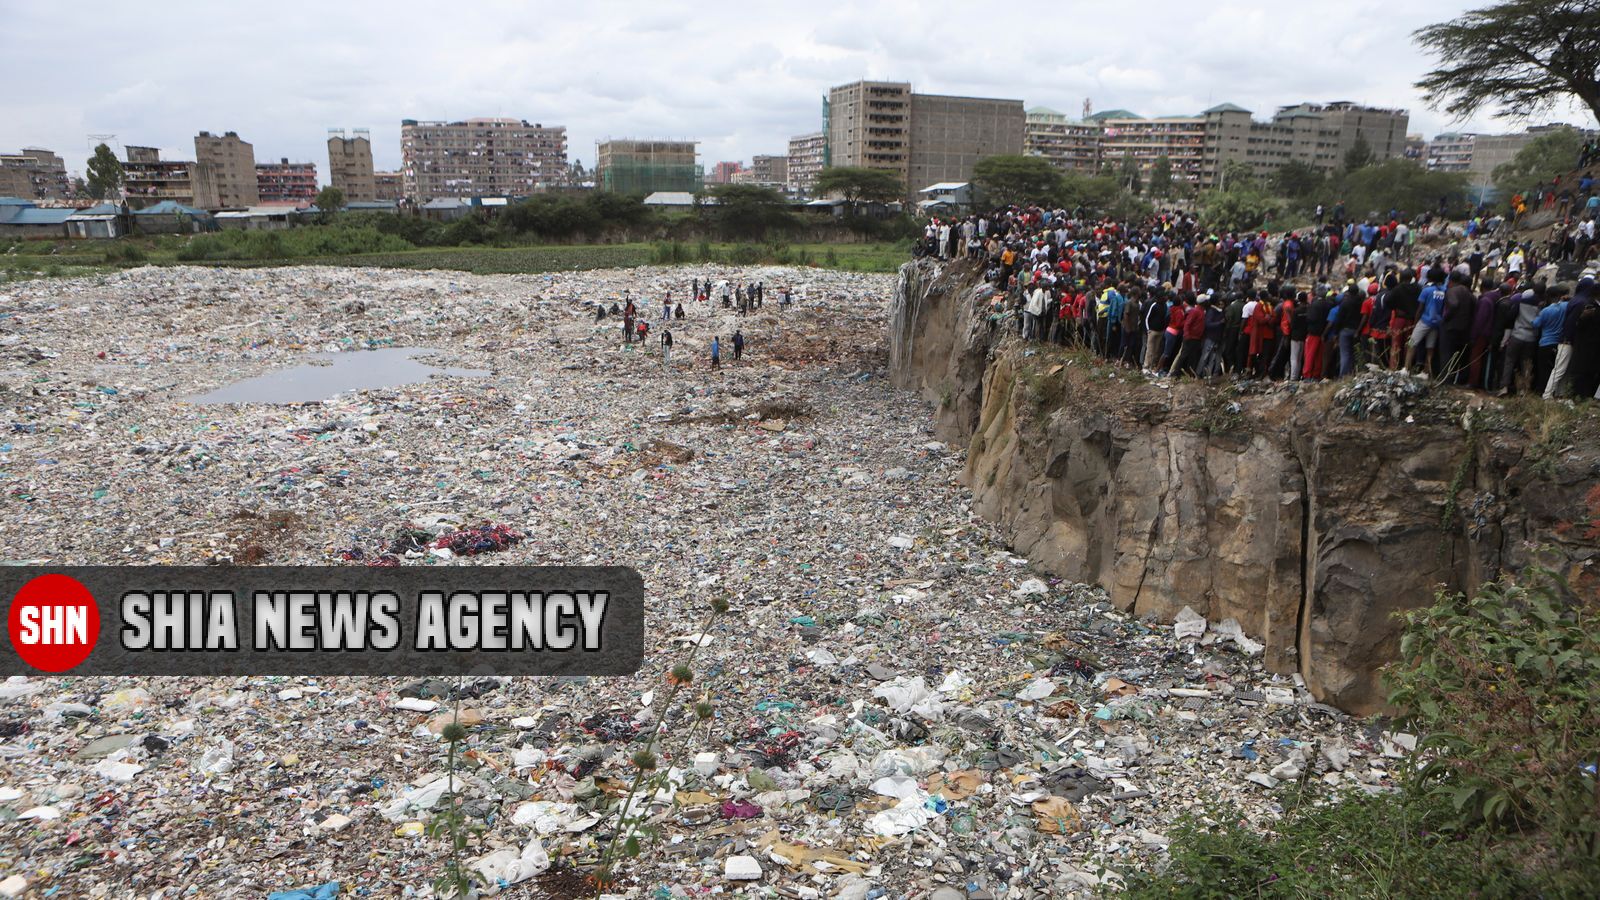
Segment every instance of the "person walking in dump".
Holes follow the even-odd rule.
[[[739,361],[742,357],[742,352],[744,347],[745,341],[742,331],[736,330],[732,338],[734,355],[734,360]]]
[[[712,369],[720,369],[720,339],[714,335],[710,347],[710,360]]]
[[[673,314],[673,303],[670,289],[666,294],[663,300],[662,315],[662,322],[665,323],[671,321]]]
[[[663,368],[667,370],[671,369],[671,353],[673,345],[673,335],[669,329],[663,327],[662,333],[660,339],[662,349],[663,361]]]

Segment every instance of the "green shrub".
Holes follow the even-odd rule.
[[[281,231],[226,231],[194,236],[176,252],[179,261],[277,260],[283,259],[397,251],[413,249],[411,244],[398,236],[381,233],[372,227],[309,226]]]
[[[107,248],[104,254],[104,262],[112,264],[125,263],[144,263],[147,259],[147,255],[139,246],[125,241],[116,241]]]
[[[1600,794],[1594,769],[1600,757],[1600,624],[1594,605],[1572,602],[1565,584],[1551,572],[1533,568],[1521,579],[1487,583],[1474,598],[1441,593],[1433,606],[1407,613],[1399,660],[1386,671],[1391,703],[1405,711],[1405,719],[1421,736],[1419,746],[1424,764],[1413,777],[1416,790],[1448,800],[1461,828],[1482,824],[1542,830],[1556,848],[1600,858]]]
[[[702,262],[716,262],[716,255],[708,241],[702,240],[697,247],[697,261]]]
[[[765,256],[762,246],[750,244],[739,244],[729,250],[727,256],[728,262],[735,265],[753,265],[761,262]]]
[[[1264,835],[1230,807],[1218,807],[1184,819],[1170,833],[1169,863],[1160,872],[1140,871],[1127,873],[1125,897],[1135,900],[1158,898],[1265,898],[1582,897],[1595,869],[1530,865],[1531,847],[1513,842],[1504,842],[1485,832],[1456,832],[1445,826],[1452,813],[1447,803],[1401,792],[1347,794],[1324,803],[1297,808]]]
[[[660,265],[675,265],[689,262],[689,254],[686,247],[680,242],[676,241],[669,242],[658,242],[655,246],[653,257],[653,262]]]

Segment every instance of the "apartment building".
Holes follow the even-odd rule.
[[[565,126],[546,126],[517,119],[499,118],[475,118],[457,122],[401,120],[402,169],[405,195],[419,203],[442,197],[501,197],[526,196],[542,188],[561,183],[568,162]]]
[[[809,196],[813,193],[815,183],[825,163],[827,140],[826,134],[822,131],[790,138],[788,144],[787,167],[787,182],[789,190],[794,193]]]
[[[1472,133],[1451,133],[1440,133],[1428,144],[1426,165],[1429,170],[1448,172],[1468,172],[1473,163],[1476,135]]]
[[[758,184],[782,186],[786,184],[788,179],[788,158],[784,155],[753,155],[750,170],[750,181]]]
[[[903,182],[910,181],[911,87],[909,83],[859,81],[831,89],[824,105],[824,131],[827,136],[824,166],[841,167],[866,167],[891,171]]]
[[[910,194],[931,183],[967,181],[976,162],[988,156],[1022,153],[1026,118],[1022,101],[912,93],[910,83],[861,81],[832,88],[824,105],[826,145],[824,164],[831,166],[857,166],[890,170],[901,178]]]
[[[1324,104],[1302,103],[1291,106],[1281,107],[1275,115],[1274,120],[1290,116],[1314,115],[1320,119],[1320,130],[1327,136],[1336,136],[1334,150],[1335,166],[1341,165],[1345,155],[1356,145],[1358,138],[1364,138],[1377,159],[1403,158],[1406,149],[1409,114],[1406,110],[1369,107],[1345,101]]]
[[[682,192],[697,193],[704,188],[704,171],[697,163],[697,142],[690,140],[660,140],[614,139],[598,143],[595,181],[600,190],[617,193],[647,195],[657,192]]]
[[[251,144],[242,140],[236,132],[230,131],[218,136],[202,130],[195,138],[196,163],[203,167],[208,167],[213,179],[214,189],[200,191],[198,179],[195,206],[208,209],[218,207],[248,207],[260,204],[253,148]]]
[[[314,200],[319,190],[317,171],[314,163],[292,163],[286,158],[282,158],[279,163],[256,164],[257,186],[260,204],[308,204]]]
[[[1206,137],[1206,119],[1202,116],[1168,116],[1149,118],[1140,117],[1126,110],[1116,109],[1090,115],[1086,120],[1098,123],[1103,129],[1100,147],[1101,159],[1104,165],[1114,171],[1121,171],[1126,159],[1133,159],[1141,172],[1147,175],[1158,159],[1165,157],[1169,160],[1173,179],[1198,183],[1203,165]]]
[[[0,196],[14,197],[32,200],[64,199],[71,195],[72,190],[63,159],[48,149],[28,146],[18,153],[0,154]]]
[[[1415,149],[1406,132],[1409,117],[1407,111],[1358,106],[1347,102],[1327,104],[1304,103],[1279,108],[1270,121],[1256,121],[1250,111],[1231,103],[1220,104],[1201,113],[1206,125],[1206,136],[1199,182],[1206,187],[1221,185],[1229,163],[1245,164],[1257,177],[1267,177],[1290,161],[1305,164],[1328,174],[1342,169],[1346,155],[1364,137],[1376,159],[1404,158]]]
[[[1023,153],[1027,155],[1042,157],[1062,171],[1093,174],[1099,168],[1104,127],[1096,123],[1071,120],[1068,116],[1048,107],[1036,107],[1026,111]]]
[[[341,191],[348,202],[368,202],[378,200],[369,129],[359,128],[349,131],[333,128],[328,131],[327,146],[331,186]]]
[[[190,207],[216,206],[216,189],[210,166],[190,161],[161,160],[159,148],[129,145],[125,149],[123,193],[130,209],[138,210],[169,200]],[[197,198],[197,189],[204,195]]]
[[[403,173],[398,171],[390,172],[373,172],[374,193],[373,200],[378,201],[397,201],[404,198],[404,178]]]
[[[726,184],[733,183],[737,175],[743,171],[742,163],[735,161],[722,161],[715,165],[707,181],[713,184]]]

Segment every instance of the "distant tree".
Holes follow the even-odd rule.
[[[1042,157],[1017,155],[998,155],[985,158],[976,163],[970,178],[983,204],[993,206],[1047,202],[1058,193],[1061,186],[1061,173],[1049,162]]]
[[[72,192],[75,197],[83,197],[88,196],[88,188],[84,178],[77,177],[72,180]]]
[[[344,193],[340,188],[329,186],[320,190],[313,202],[319,212],[319,219],[325,223],[331,220],[334,215],[345,207],[346,199]]]
[[[1218,189],[1226,191],[1253,191],[1258,188],[1255,170],[1249,164],[1235,160],[1228,160],[1223,163],[1220,182]]]
[[[1497,116],[1524,119],[1554,108],[1567,98],[1576,97],[1588,106],[1596,121],[1600,121],[1600,0],[1510,0],[1465,13],[1451,20],[1417,30],[1412,37],[1443,63],[1416,82],[1430,105],[1465,120],[1484,108],[1498,108]]]
[[[1132,199],[1115,177],[1108,175],[1087,176],[1077,173],[1064,173],[1061,178],[1060,187],[1054,204],[1068,211],[1082,210],[1089,213],[1111,212],[1122,205],[1125,199]]]
[[[1345,154],[1343,161],[1344,172],[1352,172],[1371,165],[1376,159],[1373,149],[1363,134],[1358,132],[1355,142]]]
[[[98,200],[116,196],[124,180],[124,169],[107,144],[101,143],[95,149],[86,166],[86,191],[91,198]]]
[[[1210,228],[1231,231],[1253,231],[1269,221],[1278,208],[1279,201],[1247,183],[1225,189],[1205,191],[1200,197],[1199,203],[1202,221]]]
[[[1132,155],[1124,155],[1117,168],[1117,179],[1124,189],[1130,193],[1136,195],[1140,193],[1142,189],[1141,173],[1138,161]]]
[[[817,195],[839,194],[849,205],[852,211],[861,202],[891,202],[905,198],[905,186],[894,173],[886,170],[863,167],[827,167],[819,173],[815,188]]]
[[[1270,184],[1273,191],[1279,195],[1294,200],[1307,200],[1319,192],[1326,181],[1321,171],[1309,164],[1299,161],[1291,161],[1284,164],[1271,175]]]
[[[711,194],[717,201],[714,207],[716,217],[726,235],[737,239],[744,238],[762,239],[770,230],[788,228],[798,224],[788,209],[787,201],[780,192],[770,188],[746,184],[724,184],[713,187]]]
[[[1548,184],[1558,175],[1571,171],[1581,149],[1583,138],[1576,130],[1563,128],[1542,135],[1529,142],[1513,159],[1495,168],[1492,174],[1497,190],[1507,198],[1517,193],[1524,193],[1541,184]]]
[[[1464,173],[1429,171],[1406,159],[1389,159],[1362,168],[1343,177],[1341,185],[1349,215],[1357,220],[1369,216],[1386,216],[1391,208],[1403,214],[1417,214],[1423,211],[1436,209],[1442,197],[1446,200],[1447,207],[1459,210],[1466,204],[1468,181]]]
[[[1150,182],[1148,193],[1151,197],[1162,199],[1169,197],[1173,194],[1172,164],[1170,158],[1163,154],[1154,161],[1150,173]]]

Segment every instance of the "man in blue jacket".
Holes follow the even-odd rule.
[[[1567,298],[1571,291],[1567,284],[1556,284],[1547,291],[1552,300],[1540,313],[1534,324],[1539,333],[1539,344],[1535,360],[1535,381],[1533,387],[1535,393],[1544,393],[1551,380],[1551,375],[1554,368],[1565,322],[1565,315],[1568,305]]]

